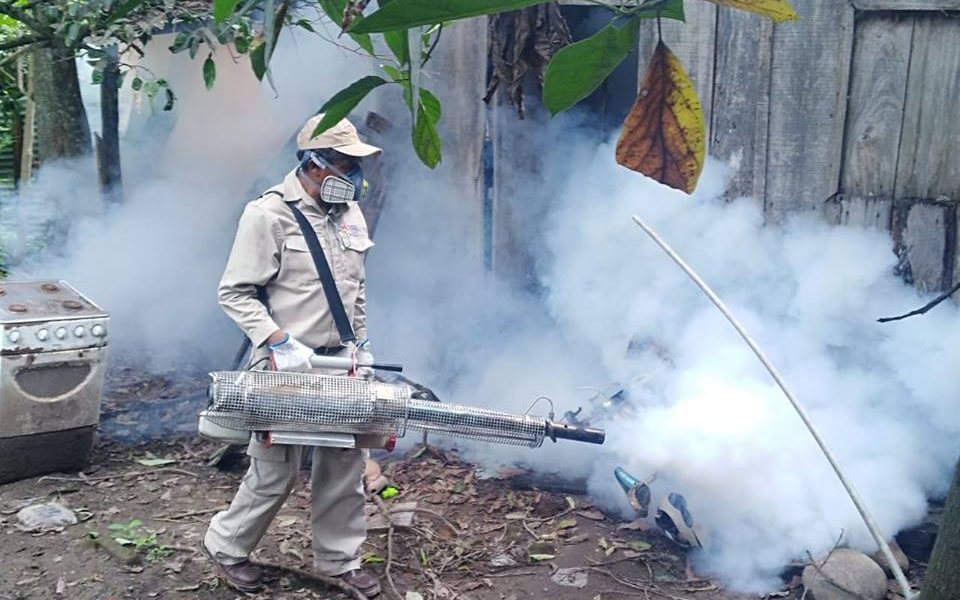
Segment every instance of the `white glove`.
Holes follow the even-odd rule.
[[[370,364],[374,363],[374,357],[372,353],[369,349],[369,343],[367,343],[356,352],[356,363]],[[357,376],[363,379],[370,380],[374,379],[374,368],[361,366],[357,368]]]
[[[283,341],[269,345],[273,366],[276,371],[283,371],[302,372],[311,368],[310,359],[314,354],[314,350],[306,346],[288,334],[287,334]]]

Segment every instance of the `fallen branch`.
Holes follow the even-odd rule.
[[[896,321],[908,318],[914,316],[922,315],[944,301],[955,293],[960,289],[960,282],[959,282],[949,290],[920,308],[898,316],[881,318],[877,319],[877,322],[884,323]]]
[[[574,508],[568,508],[554,515],[546,517],[538,518],[533,518],[529,519],[529,521],[538,523],[548,521],[562,517],[573,512]]]
[[[507,577],[522,576],[526,576],[537,575],[541,573],[538,571],[519,571],[515,572],[507,572],[487,574],[482,575],[482,577],[501,578]]]
[[[166,521],[177,521],[186,518],[214,513],[221,511],[223,507],[218,507],[216,508],[211,508],[186,512],[172,515],[167,515],[155,517],[155,520]]]
[[[459,529],[455,526],[445,517],[441,514],[433,510],[419,507],[413,508],[400,508],[390,509],[386,514],[396,514],[410,512],[425,514],[432,516],[440,520],[457,536],[461,535]]]
[[[670,594],[661,590],[655,586],[645,586],[617,575],[609,570],[596,567],[585,567],[581,569],[597,572],[605,575],[624,586],[646,593],[653,594],[672,600],[690,600],[686,598]]]
[[[351,596],[356,600],[369,600],[366,596],[353,586],[345,582],[338,578],[312,572],[294,567],[272,563],[262,562],[255,563],[262,567],[288,572],[304,579],[311,580],[321,583],[329,587],[337,588]]]
[[[171,467],[160,467],[145,471],[132,471],[116,475],[112,475],[92,477],[82,475],[78,477],[44,476],[37,479],[38,484],[46,480],[53,481],[70,481],[87,483],[92,485],[96,482],[109,480],[119,478],[125,478],[163,472],[171,472],[198,478],[198,474],[182,469]]]

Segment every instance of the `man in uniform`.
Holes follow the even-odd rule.
[[[322,114],[306,122],[297,138],[299,164],[281,183],[246,205],[217,295],[224,310],[245,332],[255,348],[250,363],[279,370],[308,371],[313,353],[353,357],[366,364],[373,362],[367,343],[364,255],[372,245],[358,202],[364,187],[359,161],[382,150],[361,141],[354,126],[346,118],[320,136],[312,136]],[[230,506],[213,518],[201,546],[228,584],[244,592],[259,589],[262,571],[248,559],[296,482],[305,446],[265,445],[253,438],[249,445],[250,466]],[[365,454],[362,450],[319,447],[314,450],[311,481],[312,543],[315,569],[326,575],[338,577],[369,597],[381,592],[377,578],[361,567],[360,548],[366,537],[362,476]],[[302,230],[290,206],[298,207],[318,237],[357,342],[343,342]],[[361,368],[354,376],[372,377],[372,370]]]

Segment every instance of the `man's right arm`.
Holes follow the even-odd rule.
[[[284,336],[257,295],[257,286],[264,286],[275,276],[279,269],[281,236],[279,223],[257,204],[248,204],[240,219],[235,239],[226,268],[218,288],[219,303],[224,310],[248,336],[255,347],[259,347],[269,340]]]

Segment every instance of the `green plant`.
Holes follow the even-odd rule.
[[[118,544],[135,548],[139,552],[143,553],[148,561],[155,561],[170,554],[171,550],[157,541],[157,534],[140,531],[143,524],[139,519],[132,519],[126,523],[113,523],[108,526],[111,536]]]

